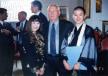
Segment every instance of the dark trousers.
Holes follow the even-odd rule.
[[[36,76],[36,74],[32,72],[30,67],[27,67],[28,62],[28,58],[26,53],[21,45],[19,45],[21,44],[17,45],[17,49],[19,50],[21,58],[22,69],[23,73],[24,76]]]
[[[60,60],[58,56],[53,56],[49,55],[45,58],[47,58],[46,61],[47,59],[45,70],[45,75],[43,76],[57,76],[57,72],[59,75],[60,76],[68,76],[67,73],[67,72],[64,67],[63,63],[64,62]]]
[[[0,59],[0,76],[12,76],[13,66],[13,55],[12,54],[9,56],[2,56]],[[10,51],[10,50],[9,49],[9,51]]]
[[[23,75],[26,76],[36,76],[36,74],[32,72],[30,67],[27,67],[27,58],[23,56],[22,56],[21,60],[22,66]]]
[[[96,76],[96,72],[87,70],[79,70],[77,71],[72,71],[72,75],[70,76]]]

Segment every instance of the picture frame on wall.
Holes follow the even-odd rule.
[[[96,12],[99,13],[102,11],[102,0],[96,0]]]
[[[86,11],[86,13],[87,17],[85,18],[90,18],[91,6],[91,0],[83,0],[83,6]]]
[[[69,20],[69,10],[67,6],[60,6],[60,10],[61,14],[60,15],[60,19],[61,19]]]
[[[105,21],[106,20],[102,21],[102,32],[105,36],[106,32],[108,35],[108,21],[107,20]]]

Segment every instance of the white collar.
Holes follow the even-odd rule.
[[[3,26],[3,21],[0,20],[0,22]]]
[[[57,25],[59,24],[59,20],[58,19],[54,22],[56,26]]]
[[[56,27],[59,23],[59,19],[58,19],[54,22],[50,22],[51,25],[54,23]]]
[[[25,24],[26,20],[23,21],[19,22]]]
[[[83,23],[80,33],[78,37],[77,44],[76,46],[80,46],[82,43],[83,37],[86,27],[86,23]],[[70,44],[70,43],[73,39],[74,36],[74,32],[75,28],[74,28],[68,38],[68,44]],[[81,25],[80,24],[80,26],[81,26]]]
[[[84,22],[83,22],[79,24],[76,24],[77,30],[82,26],[82,24],[86,23]]]
[[[84,33],[86,28],[86,24],[84,23],[83,22],[82,27],[80,33],[78,37],[77,44],[77,46],[80,46],[82,44]]]
[[[39,15],[41,11],[37,11],[39,12],[35,13],[35,15]]]

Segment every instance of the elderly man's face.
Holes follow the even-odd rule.
[[[56,21],[60,15],[60,11],[56,8],[58,7],[51,6],[50,8],[49,6],[48,12],[48,16],[50,20],[51,21]]]

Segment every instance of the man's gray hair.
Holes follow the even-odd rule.
[[[40,1],[36,0],[34,0],[32,3],[32,4],[34,7],[38,7],[38,10],[42,10],[42,3]]]

